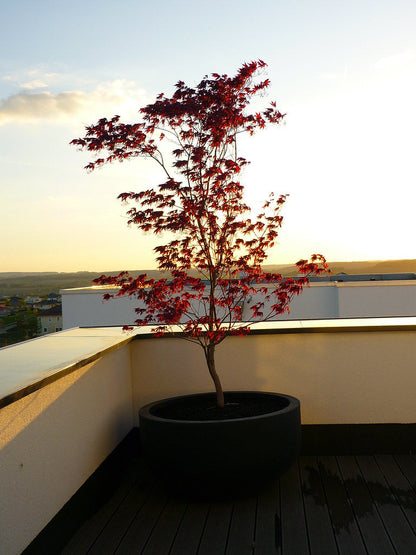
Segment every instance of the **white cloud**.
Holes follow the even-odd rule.
[[[85,119],[89,122],[96,117],[111,116],[118,112],[123,118],[135,116],[140,106],[148,102],[147,96],[144,90],[137,87],[134,82],[123,80],[116,80],[112,82],[100,84],[95,90],[88,92],[77,90],[55,93],[49,91],[31,92],[30,87],[23,91],[12,95],[0,102],[0,125],[11,123],[38,123],[43,122],[66,123],[76,120]],[[31,88],[35,88],[33,81]]]
[[[32,90],[32,89],[45,88],[48,86],[47,83],[39,79],[35,79],[37,80],[30,81],[21,85],[23,87],[21,88]]]
[[[13,83],[20,88],[37,88],[36,83],[41,83],[42,87],[47,86],[51,86],[65,82],[69,79],[73,79],[73,77],[65,73],[50,72],[46,71],[42,68],[33,68],[35,69],[23,70],[17,70],[8,75],[3,76],[2,80],[9,83]]]
[[[387,69],[405,64],[416,59],[416,51],[412,50],[407,50],[397,54],[385,57],[377,61],[374,66],[377,69]]]

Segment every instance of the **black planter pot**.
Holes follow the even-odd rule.
[[[266,405],[266,413],[253,416],[240,416],[202,420],[182,420],[175,414],[179,407],[209,404],[215,407],[215,395],[210,393],[171,398],[149,404],[140,409],[140,431],[143,453],[150,467],[168,488],[180,494],[200,498],[219,498],[252,493],[287,470],[299,453],[301,439],[300,402],[292,396],[274,393],[253,392],[227,392],[225,396],[226,404],[243,406],[248,401]]]

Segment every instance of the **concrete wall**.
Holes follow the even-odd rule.
[[[18,554],[30,543],[117,445],[138,422],[138,408],[151,401],[176,395],[213,390],[200,347],[178,338],[135,338],[129,343],[82,367],[46,386],[0,409],[0,551],[2,555]],[[217,366],[225,389],[276,391],[293,395],[301,399],[302,419],[305,424],[416,423],[416,373],[413,368],[416,357],[416,318],[391,321],[361,321],[283,322],[271,324],[273,332],[238,338],[229,338],[217,348]],[[81,360],[92,352],[91,338],[84,337],[86,330],[73,330],[28,342],[21,364],[26,368],[28,361],[37,357],[39,378],[47,374],[54,350],[62,351],[66,333],[67,347],[74,359]],[[10,367],[0,371],[15,372],[13,352],[23,350],[17,346],[0,350],[7,355]],[[107,330],[109,341],[102,339],[103,350],[114,344],[112,330]],[[95,330],[98,337],[104,336],[103,330]],[[46,352],[37,352],[47,342]]]
[[[316,333],[283,333],[263,335],[252,335],[242,338],[228,338],[219,346],[217,354],[217,368],[225,389],[246,389],[281,392],[293,395],[301,400],[303,424],[377,423],[416,423],[416,373],[414,367],[416,356],[416,331],[332,331]],[[200,348],[183,340],[170,338],[136,340],[131,343],[134,404],[136,420],[138,408],[151,401],[180,394],[208,391],[213,389]]]
[[[65,290],[61,291],[62,301],[63,329],[68,329],[76,327],[122,326],[128,324],[133,324],[137,317],[134,311],[138,304],[137,299],[126,297],[120,297],[107,301],[102,300],[104,293],[117,293],[116,289],[97,287],[91,287],[89,288],[82,288]]]
[[[4,555],[20,553],[46,525],[128,433],[133,426],[129,347],[127,345],[47,386],[5,407],[0,410],[0,552]],[[60,341],[58,333],[56,341]]]
[[[416,315],[416,280],[402,280],[400,281],[336,282],[314,283],[307,287],[300,296],[294,298],[290,306],[290,312],[274,318],[278,320],[291,320],[337,318],[408,316]],[[117,297],[109,301],[103,301],[103,295],[106,291],[117,292],[114,289],[110,290],[97,287],[70,289],[62,291],[63,329],[81,326],[120,326],[134,323],[136,316],[134,309],[138,304],[137,299],[126,297]],[[255,294],[250,302],[246,302],[243,308],[243,320],[251,319],[252,314],[249,308],[256,300]]]
[[[416,314],[416,281],[405,281],[403,282],[377,282],[355,283],[337,283],[339,311],[340,316],[345,318],[354,317],[374,317],[397,316],[412,316]]]
[[[295,296],[289,306],[290,311],[276,317],[273,320],[321,319],[342,317],[339,311],[338,302],[338,291],[336,283],[331,283],[317,284],[313,283],[309,287],[305,287],[301,295]],[[261,296],[254,295],[249,302],[246,302],[243,311],[243,320],[252,320],[252,313],[249,307],[255,303],[261,301]],[[275,303],[273,296],[268,305]],[[264,312],[266,315],[267,307],[267,303]]]

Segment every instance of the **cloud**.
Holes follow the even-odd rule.
[[[12,95],[0,102],[0,125],[11,123],[40,123],[44,122],[61,123],[67,123],[86,119],[89,123],[94,118],[113,115],[117,112],[125,118],[136,115],[139,107],[148,102],[147,94],[143,89],[139,89],[133,82],[122,80],[116,80],[112,82],[100,84],[95,90],[88,92],[77,90],[55,93],[48,91],[31,92],[35,88],[36,82],[28,83],[29,87],[25,90]]]
[[[47,71],[41,67],[28,70],[17,70],[8,75],[2,76],[2,81],[12,83],[21,88],[28,88],[30,89],[55,85],[63,83],[69,79],[73,79],[73,76],[69,75],[66,73],[60,73]]]
[[[32,90],[32,89],[45,88],[48,86],[47,83],[38,79],[25,83],[22,84],[22,88]]]
[[[377,61],[374,66],[377,69],[387,69],[405,64],[416,59],[416,52],[413,50],[407,50],[400,53],[383,58]]]

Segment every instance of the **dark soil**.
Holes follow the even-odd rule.
[[[151,414],[160,418],[189,421],[206,421],[244,418],[257,416],[274,412],[281,410],[287,406],[287,401],[283,398],[265,395],[258,396],[243,394],[225,394],[225,408],[217,408],[215,395],[199,397],[191,397],[180,399],[176,399],[156,406],[151,409]]]

